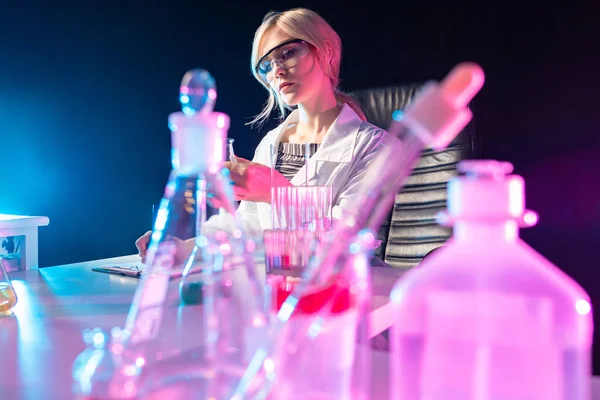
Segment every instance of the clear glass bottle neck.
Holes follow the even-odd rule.
[[[454,222],[453,231],[453,237],[455,241],[482,242],[486,242],[491,240],[509,242],[516,241],[519,237],[519,227],[516,221],[512,220],[487,221],[483,220],[458,220]]]

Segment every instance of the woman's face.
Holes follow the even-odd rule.
[[[278,97],[291,106],[303,103],[315,98],[326,88],[329,81],[318,62],[314,48],[309,44],[288,35],[277,27],[273,27],[266,31],[259,45],[259,53],[260,57],[256,67],[260,77],[276,92]]]

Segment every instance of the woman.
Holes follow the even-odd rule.
[[[334,198],[333,217],[337,219],[356,196],[360,196],[359,187],[368,167],[386,141],[396,140],[383,130],[368,123],[358,104],[352,98],[338,89],[341,57],[341,39],[328,23],[315,12],[300,7],[283,12],[269,12],[255,34],[252,50],[251,65],[253,75],[268,91],[269,97],[266,107],[251,123],[263,123],[276,107],[284,121],[262,139],[252,161],[239,158],[236,162],[227,164],[233,181],[236,199],[241,201],[237,214],[250,236],[261,236],[263,230],[270,228],[271,221],[270,198],[271,181],[270,156],[271,146],[278,151],[274,175],[274,186],[297,185],[332,185]],[[182,261],[192,252],[194,243],[193,239],[180,243],[177,260]],[[144,258],[149,237],[148,232],[135,242],[140,254]],[[310,144],[311,155],[307,165],[308,174],[304,165],[304,151],[306,143]],[[219,227],[219,219],[217,215],[206,222],[207,229]]]

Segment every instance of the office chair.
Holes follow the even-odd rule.
[[[391,267],[408,269],[418,265],[423,258],[446,242],[451,236],[451,228],[443,227],[437,224],[435,218],[438,212],[446,209],[447,184],[450,178],[458,174],[456,168],[458,162],[465,159],[472,159],[480,157],[480,142],[475,134],[472,120],[444,151],[425,150],[405,185],[396,196],[395,203],[386,220],[377,234],[382,243],[375,255]],[[357,91],[352,94],[359,103],[369,122],[384,129],[389,127],[392,114],[395,110],[401,110],[409,104],[411,100],[423,85],[419,84],[404,85],[376,88]]]

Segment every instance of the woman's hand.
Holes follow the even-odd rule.
[[[240,157],[236,157],[236,162],[226,162],[225,165],[229,170],[231,174],[231,180],[235,183],[234,188],[234,192],[236,200],[271,203],[271,168],[261,164],[250,161]],[[273,170],[273,187],[284,186],[293,186],[279,171]]]
[[[191,253],[195,244],[194,239],[190,239],[185,241],[177,238],[173,238],[174,242],[176,246],[176,252],[174,258],[174,263],[177,265],[185,262]],[[143,264],[145,263],[147,254],[148,247],[152,231],[147,231],[146,233],[136,240],[135,244],[137,248]]]
[[[147,231],[146,233],[136,240],[135,244],[141,258],[142,263],[146,262],[145,261],[146,256],[149,243],[152,232],[153,231]]]

